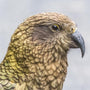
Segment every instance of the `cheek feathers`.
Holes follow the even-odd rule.
[[[32,36],[33,40],[45,40],[51,38],[49,37],[53,37],[53,33],[48,27],[44,26],[39,26],[41,27],[37,26],[39,27],[35,27],[33,31]]]

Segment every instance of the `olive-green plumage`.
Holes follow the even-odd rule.
[[[14,34],[12,35],[10,45],[9,45],[7,53],[4,59],[0,65],[0,90],[62,90],[63,84],[64,81],[67,73],[67,65],[68,67],[67,60],[67,51],[72,47],[78,47],[78,45],[72,40],[71,36],[75,31],[76,28],[75,23],[66,16],[62,14],[54,13],[43,13],[31,17],[26,20],[21,24],[19,26],[16,30]]]

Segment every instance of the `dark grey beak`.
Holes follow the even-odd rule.
[[[76,45],[77,47],[81,49],[82,57],[84,56],[85,52],[85,45],[84,40],[81,34],[76,30],[72,35],[72,39]]]

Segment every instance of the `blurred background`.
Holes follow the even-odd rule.
[[[10,41],[11,36],[14,32],[18,25],[22,22],[28,17],[34,15],[38,13],[45,12],[55,12],[62,13],[68,16],[73,20],[76,22],[77,26],[78,29],[80,33],[81,33],[85,40],[86,48],[86,53],[83,59],[81,56],[81,54],[80,49],[73,49],[69,51],[68,56],[68,62],[69,64],[68,69],[68,73],[65,81],[64,84],[63,90],[90,90],[90,56],[89,52],[90,48],[90,13],[90,0],[0,0],[0,62],[2,61],[7,51],[8,46]]]

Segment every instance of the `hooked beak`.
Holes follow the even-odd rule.
[[[71,36],[72,40],[73,40],[74,44],[73,48],[80,48],[81,49],[82,57],[84,56],[85,50],[85,43],[83,38],[81,34],[76,30]]]

